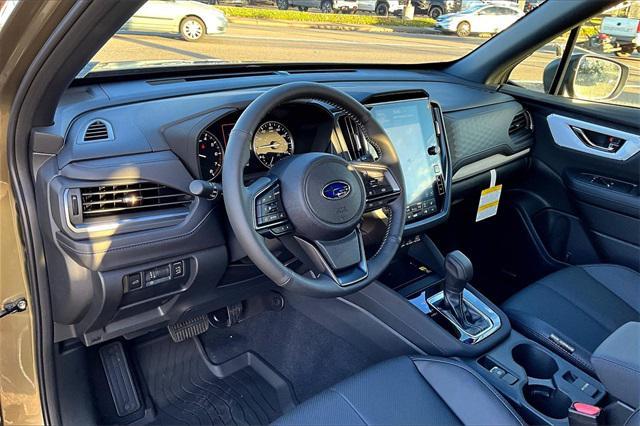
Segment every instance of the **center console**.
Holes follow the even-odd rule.
[[[427,236],[422,234],[409,246],[401,250],[406,258],[405,267],[397,265],[396,270],[413,269],[422,273],[405,273],[409,281],[394,289],[381,283],[375,283],[346,299],[368,312],[406,340],[415,350],[432,355],[460,358],[483,377],[505,397],[529,424],[570,425],[569,417],[578,419],[573,425],[585,419],[583,413],[576,414],[577,406],[600,411],[599,422],[584,424],[621,424],[632,412],[616,395],[612,396],[598,379],[583,371],[557,354],[513,330],[506,315],[472,286],[473,268],[470,261],[460,252],[451,252],[445,258]],[[390,274],[382,274],[381,280],[389,279]]]

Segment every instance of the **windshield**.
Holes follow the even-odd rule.
[[[212,66],[234,64],[294,63],[371,64],[411,64],[450,61],[462,57],[486,41],[491,35],[504,30],[539,4],[529,0],[495,0],[495,5],[507,3],[522,10],[518,14],[493,16],[473,16],[473,20],[463,21],[449,17],[467,9],[475,10],[493,2],[482,3],[457,0],[437,1],[411,0],[260,0],[148,0],[103,47],[77,77],[104,72],[118,73],[133,69],[193,65]]]

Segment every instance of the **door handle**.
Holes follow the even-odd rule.
[[[621,148],[626,141],[620,138],[604,134],[597,132],[589,131],[589,133],[593,133],[600,137],[605,139],[596,142],[588,135],[585,130],[575,126],[570,126],[573,131],[584,144],[588,147],[597,150],[610,153],[615,153]]]

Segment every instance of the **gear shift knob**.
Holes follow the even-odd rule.
[[[445,272],[446,270],[445,284],[444,288],[446,292],[455,293],[462,293],[467,283],[471,281],[473,277],[473,269],[472,262],[460,251],[456,250],[446,255],[445,262]]]

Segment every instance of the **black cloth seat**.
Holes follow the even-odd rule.
[[[363,371],[306,401],[273,423],[277,425],[449,425],[469,424],[488,425],[513,425],[524,424],[510,405],[488,384],[476,373],[464,364],[450,359],[431,357],[401,357],[384,362]]]
[[[509,317],[513,327],[528,337],[539,342],[590,374],[596,375],[590,360],[593,352],[605,339],[626,322],[640,321],[640,273],[622,266],[602,264],[600,265],[572,266],[551,274],[529,286],[510,298],[501,307]],[[574,350],[570,353],[562,342],[566,343]]]

